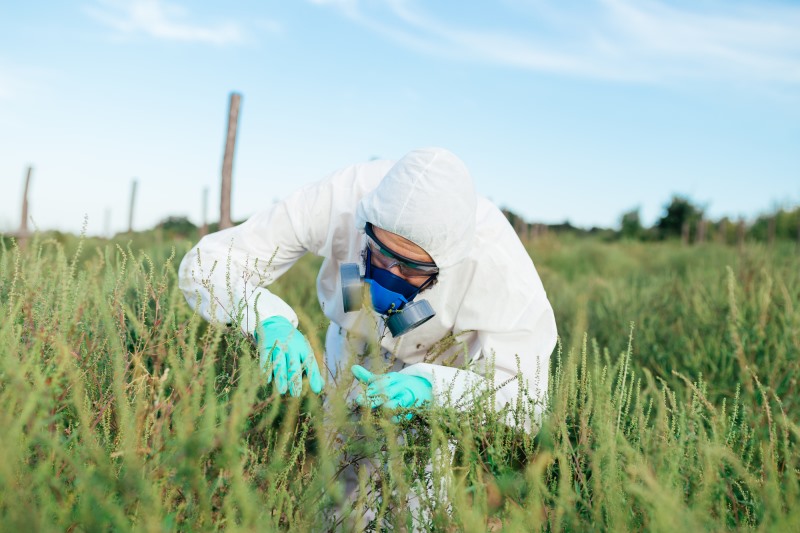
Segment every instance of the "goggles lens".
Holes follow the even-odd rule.
[[[434,263],[418,263],[403,257],[391,251],[379,240],[375,237],[370,223],[366,228],[368,246],[370,247],[372,257],[378,267],[388,270],[393,267],[397,266],[401,274],[406,277],[429,277],[433,275],[438,274],[439,270]]]

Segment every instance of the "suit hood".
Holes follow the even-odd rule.
[[[442,148],[426,148],[409,152],[392,166],[376,188],[361,199],[356,212],[356,224],[361,229],[368,222],[377,227],[404,237],[422,248],[429,254],[440,269],[452,266],[466,258],[472,245],[475,231],[477,197],[471,175],[463,162],[451,152]]]

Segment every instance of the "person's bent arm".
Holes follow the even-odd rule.
[[[467,410],[475,401],[494,396],[494,410],[509,408],[506,422],[514,426],[513,413],[520,399],[524,417],[523,426],[528,430],[540,423],[547,399],[550,356],[556,344],[557,332],[552,309],[543,294],[531,302],[523,316],[525,321],[504,331],[479,331],[481,352],[471,363],[469,370],[424,363],[412,365],[399,372],[424,378],[433,385],[433,403],[448,403]]]
[[[274,205],[270,210],[256,214],[243,224],[205,236],[182,260],[179,269],[179,285],[190,306],[199,312],[203,318],[211,322],[229,324],[239,322],[244,333],[253,334],[256,328],[258,319],[263,320],[271,316],[283,316],[297,327],[297,316],[290,306],[266,288],[304,254],[306,250],[298,238],[287,211],[287,206],[285,202]]]
[[[182,260],[179,271],[179,284],[189,304],[210,322],[239,324],[242,330],[256,338],[261,366],[280,394],[300,395],[302,390],[302,375],[307,374],[311,391],[320,393],[325,383],[306,337],[297,330],[298,320],[292,308],[265,287],[281,275],[309,250],[319,253],[319,242],[323,240],[330,209],[329,184],[324,181],[298,191],[285,200],[254,216],[241,225],[206,236]]]

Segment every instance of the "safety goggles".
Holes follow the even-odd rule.
[[[367,241],[372,257],[378,267],[388,270],[395,266],[397,266],[401,275],[405,277],[430,277],[438,274],[439,268],[432,262],[420,262],[409,259],[391,250],[376,237],[371,223],[367,223],[365,227],[365,231],[368,237]]]

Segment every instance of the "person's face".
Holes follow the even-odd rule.
[[[417,261],[421,263],[433,263],[431,256],[422,248],[405,238],[401,236],[374,226],[373,225],[372,229],[376,237],[389,251],[413,261]],[[429,278],[431,274],[419,275],[410,275],[397,264],[393,264],[388,270],[395,275],[404,279],[413,285],[418,287],[425,283]],[[373,250],[371,262],[374,266],[385,269],[387,264],[396,263],[382,254],[376,254]]]

